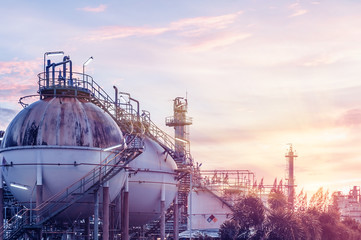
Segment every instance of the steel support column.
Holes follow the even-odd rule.
[[[109,239],[109,204],[110,200],[109,193],[109,186],[103,186],[103,239]]]
[[[95,190],[94,193],[94,203],[95,201],[94,210],[94,234],[93,238],[94,240],[98,240],[98,235],[99,219],[99,195],[97,190]]]
[[[122,240],[129,240],[129,185],[128,178],[128,174],[126,171],[126,180],[124,189],[122,203],[123,201],[123,209],[122,217],[123,215],[122,224]]]
[[[178,192],[174,200],[173,209],[173,218],[174,216],[173,223],[173,238],[174,240],[178,240],[179,236],[179,214],[178,197]]]
[[[161,214],[160,223],[160,240],[164,240],[165,238],[165,184],[162,185],[161,193],[160,210],[160,216]]]

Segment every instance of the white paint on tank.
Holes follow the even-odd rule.
[[[149,138],[145,138],[144,141],[145,147],[144,152],[129,164],[132,173],[129,179],[129,198],[130,220],[130,225],[135,226],[140,226],[145,224],[160,217],[160,204],[162,196],[162,188],[164,188],[164,194],[165,208],[167,209],[174,199],[177,193],[177,187],[176,172],[177,166],[174,160],[164,150],[161,146]]]
[[[38,163],[41,163],[40,168],[42,172],[43,196],[44,201],[55,195],[83,177],[93,169],[105,158],[109,155],[109,152],[104,152],[97,148],[46,146],[26,146],[22,147],[13,147],[0,150],[0,158],[4,164],[11,165],[2,168],[4,178],[12,193],[17,200],[28,206],[32,203],[35,207],[36,197],[35,187],[39,179],[37,179],[39,167]],[[72,213],[67,210],[67,216],[90,216],[93,212],[93,193],[91,193],[79,202],[84,204],[76,204],[76,211]],[[110,197],[112,201],[120,191],[120,186],[124,185],[125,177],[124,170],[110,180],[109,185]],[[26,186],[29,190],[20,189],[15,187],[11,187],[10,183]]]
[[[212,229],[219,228],[224,221],[229,220],[232,216],[232,210],[216,195],[209,190],[204,188],[197,188],[193,189],[192,196],[192,215],[191,213],[192,221],[192,229]],[[191,200],[188,197],[188,207]],[[190,228],[188,220],[188,231]],[[188,215],[189,213],[190,208],[188,208]]]

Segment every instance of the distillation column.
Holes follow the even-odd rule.
[[[295,152],[293,152],[292,144],[290,144],[290,147],[288,151],[285,156],[288,164],[288,202],[290,209],[294,209],[295,190],[294,168],[294,161],[297,156]]]
[[[166,117],[166,125],[170,127],[174,127],[175,133],[175,154],[176,156],[174,160],[177,164],[178,169],[183,170],[190,170],[191,162],[188,162],[191,160],[190,155],[190,146],[188,137],[189,135],[188,126],[192,124],[192,119],[187,116],[188,103],[186,98],[180,97],[174,98],[173,111],[173,117]],[[190,176],[188,175],[180,179],[180,185],[178,191],[178,195],[174,203],[174,240],[178,240],[179,230],[179,219],[182,223],[187,220],[181,218],[187,215],[187,198],[189,190],[190,182]],[[183,205],[181,216],[179,216],[179,210],[178,206],[180,206]]]

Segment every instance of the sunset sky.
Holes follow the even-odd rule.
[[[20,97],[37,93],[37,74],[43,70],[43,54],[48,51],[64,51],[73,61],[76,71],[81,72],[83,63],[92,55],[95,60],[85,69],[105,90],[112,94],[114,84],[122,91],[128,92],[141,102],[141,108],[150,111],[154,122],[169,133],[173,130],[165,126],[163,118],[172,115],[172,98],[188,95],[189,113],[195,123],[190,127],[191,150],[196,162],[203,162],[202,169],[248,169],[255,172],[258,180],[264,177],[265,183],[272,184],[275,177],[279,179],[285,176],[285,154],[288,143],[292,143],[298,154],[295,171],[298,190],[315,191],[320,185],[331,190],[345,190],[354,185],[361,186],[361,2],[348,0],[340,1],[295,1],[269,0],[215,1],[209,0],[155,1],[2,1],[0,11],[0,129],[4,129],[21,108],[17,102]]]

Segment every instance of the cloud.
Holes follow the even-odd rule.
[[[212,30],[217,29],[225,29],[231,24],[235,22],[239,15],[240,15],[244,12],[240,11],[235,13],[217,16],[209,17],[200,17],[184,19],[174,22],[169,25],[169,31],[180,31],[181,34],[187,36],[198,36],[202,33]]]
[[[17,113],[18,112],[12,109],[2,108],[0,108],[0,130],[5,130],[5,129],[7,125],[14,117]]]
[[[243,40],[252,36],[251,34],[245,33],[240,33],[238,34],[228,34],[226,35],[213,37],[199,42],[192,45],[186,48],[187,50],[200,51],[204,51],[215,48],[230,45],[238,41]]]
[[[338,125],[350,127],[357,126],[361,124],[361,109],[350,109],[343,114],[337,122]]]
[[[300,9],[298,10],[289,16],[290,17],[295,17],[303,15],[307,13],[308,11],[305,9]]]
[[[125,38],[133,36],[148,36],[159,35],[163,34],[167,32],[175,32],[182,36],[189,37],[193,37],[202,35],[202,34],[216,30],[226,29],[226,28],[236,21],[236,19],[242,14],[241,10],[235,13],[216,16],[206,17],[187,18],[172,22],[166,26],[162,27],[140,27],[118,26],[106,26],[92,31],[87,35],[87,39],[94,41],[103,40],[118,39]]]
[[[83,8],[79,8],[77,9],[83,11],[88,12],[96,12],[94,13],[104,12],[106,10],[107,6],[108,5],[101,4],[97,7],[90,7],[88,6]]]
[[[337,62],[338,58],[334,56],[329,56],[323,56],[312,59],[302,64],[303,66],[310,67],[317,67],[317,66],[333,64],[333,63]]]
[[[37,74],[41,68],[42,60],[38,59],[27,61],[21,61],[17,60],[5,62],[0,62],[0,81],[2,85],[0,92],[0,100],[11,101],[16,101],[22,96],[36,93],[37,83]]]
[[[309,11],[305,9],[302,9],[299,3],[293,3],[295,4],[291,4],[288,8],[292,10],[294,12],[288,17],[295,17],[303,15],[307,13]]]
[[[137,27],[133,27],[111,26],[107,26],[92,32],[90,34],[88,37],[89,40],[107,40],[124,38],[132,36],[147,36],[158,35],[163,33],[169,30],[170,29],[164,28],[157,28]]]

